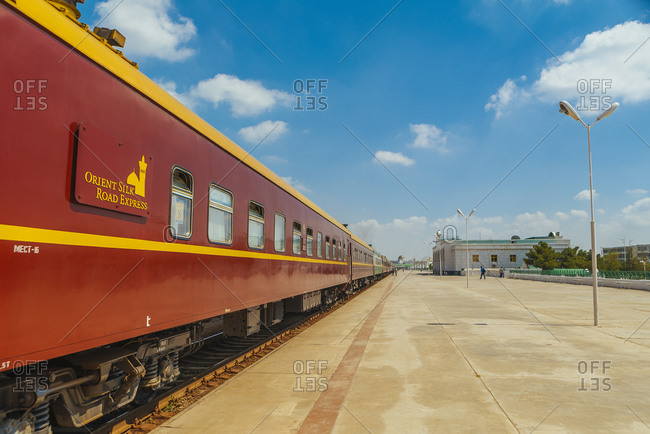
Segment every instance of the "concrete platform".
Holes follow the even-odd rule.
[[[402,271],[397,277],[389,277],[347,304],[157,429],[155,433],[273,433],[514,432],[650,432],[650,292],[601,287],[600,296],[600,327],[593,327],[591,287],[495,278],[484,280],[472,279],[467,290],[465,277],[435,277]]]

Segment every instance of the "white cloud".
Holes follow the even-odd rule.
[[[449,150],[446,146],[448,135],[433,124],[410,124],[409,126],[412,133],[416,134],[416,137],[414,141],[410,146],[418,148],[434,149],[442,153],[448,152]]]
[[[515,106],[525,103],[532,97],[544,102],[556,102],[566,98],[583,114],[596,114],[607,108],[614,101],[635,103],[650,100],[650,64],[647,60],[650,50],[650,44],[644,44],[650,33],[650,24],[637,21],[627,21],[611,28],[593,32],[585,36],[579,46],[558,56],[561,62],[554,58],[549,59],[546,67],[541,70],[539,77],[529,88],[518,87],[513,79],[508,79],[486,105],[486,110],[494,110],[497,119],[504,113],[506,105]]]
[[[274,155],[266,155],[259,158],[264,162],[270,164],[285,164],[289,162],[286,158]]]
[[[574,209],[570,210],[570,214],[575,217],[582,218],[587,218],[588,216],[587,212],[583,210],[572,210]]]
[[[352,232],[363,240],[369,243],[373,243],[377,236],[381,236],[380,232],[382,232],[383,226],[375,219],[367,219],[354,224],[350,224],[349,228]]]
[[[486,217],[482,218],[478,217],[476,218],[476,222],[478,222],[486,224],[490,224],[501,223],[504,219],[500,216],[496,216],[492,217]]]
[[[566,213],[559,211],[554,214],[554,217],[559,220],[567,220],[569,217]]]
[[[389,151],[377,151],[375,155],[377,159],[378,159],[385,164],[397,164],[405,166],[409,166],[414,165],[416,161],[406,156],[401,153],[397,153]]]
[[[177,87],[176,83],[172,81],[158,80],[154,80],[157,84],[176,99],[187,107],[191,109],[195,106],[196,102],[193,98],[186,94],[177,92]]]
[[[266,120],[256,125],[242,128],[239,131],[240,136],[247,142],[257,144],[263,140],[268,143],[276,141],[289,131],[288,126],[284,121],[274,121]]]
[[[364,220],[349,225],[349,229],[356,235],[366,242],[371,244],[390,259],[396,260],[399,254],[411,259],[414,255],[418,259],[431,255],[431,247],[424,244],[430,242],[434,237],[429,223],[425,216],[412,216],[405,218],[396,218],[386,223],[381,223],[375,219]]]
[[[190,94],[192,98],[199,99],[212,103],[216,108],[222,103],[229,103],[234,116],[254,116],[271,109],[277,105],[290,105],[293,99],[289,94],[283,91],[272,89],[266,89],[259,81],[251,80],[242,80],[235,76],[224,74],[218,74],[211,78],[201,81],[191,89]]]
[[[643,189],[627,189],[626,192],[626,194],[635,195],[644,195],[648,193],[648,191]]]
[[[295,181],[291,176],[287,177],[281,177],[283,180],[295,188],[302,193],[308,193],[312,191],[300,181],[296,179]]]
[[[574,196],[574,200],[586,200],[584,201],[590,200],[590,190],[586,189],[579,192],[579,193]],[[598,196],[596,190],[593,190],[593,197],[595,200]]]
[[[182,61],[195,54],[195,50],[184,45],[196,36],[197,30],[191,19],[181,16],[175,11],[172,0],[109,0],[97,3],[94,10],[95,14],[105,18],[101,25],[105,27],[115,28],[126,37],[125,52],[135,60],[139,58],[150,57],[168,61]]]
[[[617,25],[612,28],[588,34],[576,50],[566,52],[560,56],[561,64],[554,62],[542,70],[539,78],[532,87],[542,100],[554,101],[572,96],[579,97],[583,95],[590,98],[590,94],[578,89],[578,81],[583,80],[593,80],[600,88],[589,86],[587,91],[600,95],[609,80],[612,87],[604,93],[627,102],[637,102],[650,99],[650,65],[647,61],[648,54],[647,47],[640,47],[650,34],[650,25],[636,21],[631,21]],[[602,111],[603,107],[598,107],[595,111]]]
[[[626,220],[634,224],[641,226],[650,226],[650,196],[642,199],[638,200],[633,204],[626,207],[622,210],[623,215]]]
[[[421,227],[426,226],[427,222],[426,217],[420,216],[413,216],[406,219],[402,219],[396,218],[391,223],[394,228],[402,230],[410,230],[417,227]]]
[[[496,94],[491,95],[490,100],[485,106],[485,111],[494,110],[495,112],[495,118],[498,119],[504,114],[507,108],[513,100],[519,100],[527,98],[527,94],[523,89],[519,88],[515,81],[511,79],[507,79],[505,83],[501,87]],[[524,82],[527,78],[523,76],[519,79]]]

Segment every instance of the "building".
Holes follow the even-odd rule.
[[[628,256],[642,260],[650,259],[650,244],[641,244],[639,245],[634,245],[611,247],[606,247],[602,248],[602,256],[606,255],[610,253],[616,253],[618,261],[624,262]]]
[[[516,235],[507,240],[472,240],[464,241],[459,239],[455,240],[443,240],[437,243],[433,250],[433,267],[434,273],[439,273],[442,266],[443,273],[452,274],[457,274],[466,267],[466,256],[469,252],[469,269],[480,269],[481,265],[487,268],[501,268],[508,269],[525,267],[524,257],[535,245],[542,241],[558,252],[570,247],[570,240],[564,238],[557,232],[552,232],[547,236],[533,237],[522,239]]]

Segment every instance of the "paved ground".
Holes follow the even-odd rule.
[[[600,327],[593,327],[591,287],[504,279],[471,280],[469,290],[464,277],[435,277],[404,272],[381,282],[242,373],[181,414],[166,422],[156,433],[243,432],[279,433],[310,432],[358,433],[433,432],[650,432],[650,292],[600,288]]]

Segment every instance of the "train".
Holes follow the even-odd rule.
[[[82,427],[132,402],[139,402],[180,376],[179,359],[205,338],[216,318],[227,336],[247,336],[282,320],[285,314],[319,309],[392,272],[392,263],[347,228],[150,80],[118,48],[125,39],[116,29],[91,28],[81,23],[75,0],[0,0],[0,26],[7,37],[1,47],[0,98],[3,119],[0,203],[0,262],[2,266],[0,349],[0,432],[47,433],[55,427]]]

